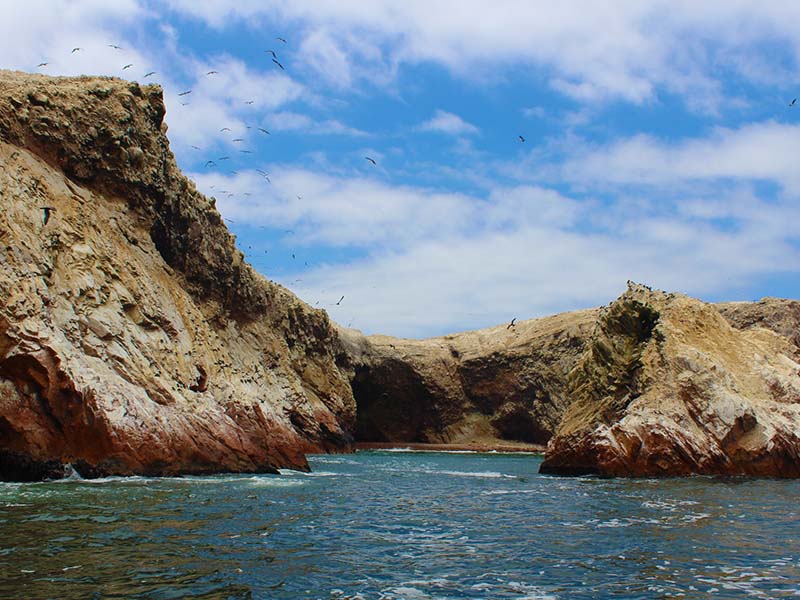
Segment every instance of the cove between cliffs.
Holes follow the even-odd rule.
[[[324,311],[315,309],[248,266],[215,206],[179,169],[170,150],[161,88],[107,78],[56,78],[0,70],[0,304],[0,479],[38,479],[64,476],[66,464],[74,464],[83,476],[207,474],[220,472],[275,473],[284,468],[308,470],[306,454],[352,452],[355,443],[485,449],[548,449],[542,469],[554,474],[587,473],[620,476],[735,474],[780,477],[800,477],[800,302],[776,299],[716,306],[633,283],[607,306],[424,340],[371,336],[335,325]],[[55,209],[44,223],[42,206]]]

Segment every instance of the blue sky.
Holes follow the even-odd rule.
[[[217,204],[250,262],[267,277],[281,283],[340,322],[370,333],[423,337],[607,303],[623,291],[629,279],[715,301],[800,296],[800,105],[788,106],[800,91],[800,5],[795,2],[615,2],[612,8],[589,2],[474,1],[446,2],[255,1],[147,0],[34,0],[23,3],[4,1],[0,35],[0,67],[59,75],[106,74],[164,86],[170,141],[180,166]]]

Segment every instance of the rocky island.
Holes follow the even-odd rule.
[[[424,340],[369,336],[339,326],[248,266],[216,208],[179,170],[169,149],[162,89],[109,78],[55,78],[0,70],[0,402],[0,479],[23,480],[62,476],[70,463],[84,476],[275,471],[280,468],[307,469],[305,453],[352,451],[354,441],[390,444],[417,443],[547,448],[543,471],[556,474],[592,473],[615,476],[725,474],[798,477],[800,465],[800,301],[782,300],[715,305],[633,284],[611,305]]]

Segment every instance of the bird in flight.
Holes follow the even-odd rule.
[[[377,165],[376,161],[373,158],[369,157],[363,157],[367,160],[370,161],[373,165]]]
[[[37,64],[37,68],[43,67],[48,65],[50,63],[44,62]]]
[[[797,102],[797,98],[795,98],[790,102],[789,106],[791,107],[795,106],[796,102]]]
[[[152,71],[145,74],[143,78],[146,78],[156,74],[156,72],[154,71]]]
[[[124,49],[119,46],[114,44],[109,44],[108,47],[109,47],[116,50],[121,50]]]
[[[524,137],[521,135],[519,135],[518,137],[520,141],[520,142],[524,143],[526,141]]]
[[[231,141],[235,143],[244,141],[243,138],[236,138]]]
[[[230,132],[231,130],[231,129],[227,127],[224,127],[220,129],[220,132]]]
[[[71,50],[71,54],[80,51],[84,50],[83,49],[79,47],[76,47]]]
[[[184,96],[188,95],[192,93],[192,90],[188,90],[178,94],[178,96]]]
[[[283,70],[285,70],[284,66],[280,63],[277,59],[273,58],[272,61],[273,62]]]
[[[56,211],[55,207],[44,206],[40,208],[44,211],[43,220],[43,225],[47,224],[51,216],[51,213]]]
[[[241,150],[238,152],[248,154],[252,154],[252,151],[250,150]]]
[[[210,160],[205,163],[205,167],[216,166],[216,164],[214,161]]]
[[[197,146],[193,145],[190,146],[190,147],[196,150],[201,150],[201,148]]]
[[[248,105],[250,105],[254,104],[254,101],[252,100],[247,101],[243,102]]]
[[[269,131],[263,128],[260,128],[259,126],[258,130],[268,135],[271,135]]]
[[[340,305],[345,296],[343,295],[336,304],[336,305]]]
[[[273,58],[277,59],[277,55],[276,55],[275,51],[270,49],[271,50],[266,50],[263,52],[271,54]]]
[[[512,329],[510,328],[515,327],[515,324],[516,318],[513,318],[507,327],[507,329]]]
[[[224,156],[217,159],[221,161],[224,160],[230,160],[230,157],[228,156]]]
[[[125,70],[133,66],[133,64],[131,63],[124,66],[123,66],[122,70]]]
[[[207,76],[218,74],[218,71],[214,70],[207,72],[206,75]]]
[[[287,43],[285,39],[281,37],[276,37],[276,40],[285,44]]]

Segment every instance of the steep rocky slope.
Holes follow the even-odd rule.
[[[198,473],[224,470],[272,471],[280,467],[305,468],[304,451],[349,449],[356,410],[349,383],[341,368],[347,361],[337,335],[325,313],[311,309],[282,288],[267,281],[244,262],[211,199],[204,197],[178,170],[166,140],[165,109],[160,88],[104,78],[57,78],[0,71],[0,314],[0,478],[24,479],[59,475],[63,463],[74,463],[83,475]],[[45,224],[43,206],[54,208]]]
[[[622,476],[705,474],[739,474],[784,477],[800,477],[800,353],[789,337],[756,325],[763,321],[784,334],[792,334],[791,317],[782,315],[785,308],[796,307],[793,302],[766,301],[776,312],[753,305],[724,306],[720,309],[684,296],[653,291],[643,286],[631,285],[626,293],[602,312],[584,354],[568,377],[569,392],[573,400],[548,447],[542,472],[562,474],[593,473]],[[722,313],[743,329],[733,329]]]
[[[360,442],[414,442],[494,445],[515,442],[544,445],[549,440],[569,402],[565,378],[583,351],[598,310],[585,310],[486,329],[424,340],[411,340],[380,336],[365,337],[351,330],[342,330],[341,334],[353,363],[353,390],[358,406],[356,437]]]

